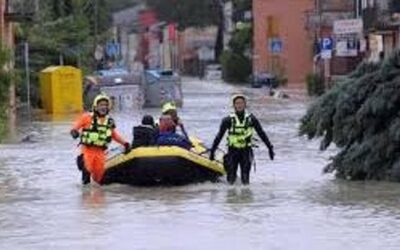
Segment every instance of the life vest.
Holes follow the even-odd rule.
[[[241,122],[239,118],[236,114],[232,114],[230,115],[231,121],[231,126],[229,130],[228,139],[228,146],[231,147],[240,149],[250,147],[252,146],[252,137],[254,133],[254,130],[251,118],[251,114],[245,113],[243,121]]]
[[[90,127],[85,129],[83,129],[81,137],[81,144],[85,145],[90,146],[100,147],[104,149],[107,149],[108,144],[110,144],[112,140],[112,129],[116,128],[115,127],[115,124],[113,119],[107,116],[105,117],[104,122],[103,124],[99,123],[99,119],[94,115],[92,113],[92,122]]]

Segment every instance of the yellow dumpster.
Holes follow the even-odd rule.
[[[82,89],[82,73],[80,69],[70,66],[51,66],[40,72],[40,91],[43,107],[47,113],[54,114],[64,114],[80,112],[83,110]]]

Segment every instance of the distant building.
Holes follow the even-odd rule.
[[[201,75],[204,68],[204,64],[211,61],[214,61],[215,57],[214,53],[214,49],[216,41],[217,32],[217,28],[213,26],[205,28],[189,28],[179,33],[178,47],[179,47],[178,53],[180,69],[181,72],[188,75]]]
[[[370,60],[378,60],[382,59],[382,56],[387,56],[395,49],[400,47],[399,27],[400,25],[400,1],[382,0],[371,0],[369,1],[360,1],[358,6],[360,7],[358,13],[362,18],[364,25],[364,34],[367,41],[368,55]]]
[[[336,34],[334,30],[335,23],[344,20],[350,21],[352,20],[361,21],[357,14],[357,1],[341,0],[317,0],[314,11],[308,13],[307,29],[308,27],[310,32],[314,34],[314,51],[315,55],[321,52],[322,39],[331,39],[333,45],[332,56],[329,61],[330,72],[326,74],[334,76],[337,75],[345,75],[354,70],[365,55],[365,49],[360,49],[360,45],[363,45],[362,26],[361,24],[358,33]],[[323,60],[320,60],[315,63],[323,72],[325,68]],[[339,25],[341,29],[347,29],[350,28],[342,25]]]
[[[14,42],[13,27],[12,23],[8,17],[7,19],[7,9],[6,0],[0,0],[0,29],[2,42],[8,46],[13,47]]]
[[[133,70],[134,61],[138,54],[139,38],[140,25],[139,18],[141,11],[147,7],[143,4],[138,4],[136,6],[122,10],[118,12],[113,13],[113,26],[117,37],[117,41],[119,41],[120,47],[121,58],[125,66],[128,66],[129,70]]]

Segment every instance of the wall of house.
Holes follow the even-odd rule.
[[[315,0],[253,0],[254,26],[254,44],[253,67],[253,72],[268,72],[275,71],[285,75],[288,79],[289,84],[300,84],[304,83],[306,75],[312,71],[313,53],[312,54],[313,39],[305,28],[306,22],[306,12],[314,8]],[[282,41],[283,47],[281,53],[272,53],[269,48],[269,41],[273,38],[278,38]]]

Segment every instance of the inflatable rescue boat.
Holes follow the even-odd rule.
[[[219,161],[210,161],[207,154],[205,154],[206,148],[202,146],[200,141],[195,139],[191,139],[194,146],[191,150],[189,150],[175,146],[164,146],[142,147],[134,149],[128,154],[119,154],[107,160],[106,165],[106,169],[102,183],[106,185],[116,183],[138,186],[167,186],[182,185],[207,181],[216,182],[221,176],[225,174],[224,170],[223,163]]]

